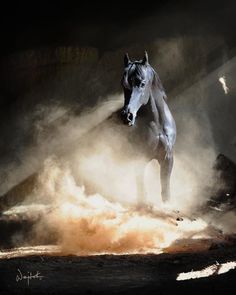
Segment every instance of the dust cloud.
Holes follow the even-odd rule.
[[[62,253],[85,255],[110,253],[114,254],[147,253],[160,253],[165,248],[169,247],[174,240],[190,236],[198,235],[207,236],[204,231],[207,227],[207,223],[200,219],[198,219],[192,222],[188,219],[179,223],[176,222],[176,215],[167,210],[163,211],[155,206],[150,207],[144,205],[140,208],[135,206],[124,204],[120,201],[110,201],[98,193],[90,195],[86,194],[83,187],[77,185],[68,164],[58,162],[55,158],[46,160],[44,169],[40,176],[38,189],[35,191],[36,197],[46,204],[51,203],[51,210],[47,212],[34,229],[35,238],[40,239],[44,238],[48,234],[45,228],[57,233],[58,239],[58,245],[60,246]]]

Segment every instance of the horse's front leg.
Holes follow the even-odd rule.
[[[170,179],[173,166],[173,152],[171,152],[167,155],[169,156],[162,157],[158,160],[160,165],[160,171],[161,189],[161,194],[163,202],[165,202],[169,200],[170,198]]]

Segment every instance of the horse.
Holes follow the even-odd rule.
[[[124,71],[121,82],[124,94],[124,104],[120,113],[122,121],[130,128],[134,128],[134,132],[140,136],[149,160],[155,159],[159,162],[160,166],[161,196],[164,203],[170,200],[170,181],[173,164],[173,150],[176,139],[176,126],[175,121],[167,104],[167,96],[157,73],[149,63],[146,50],[142,60],[131,61],[127,52],[124,56]],[[143,175],[139,178],[143,180]]]

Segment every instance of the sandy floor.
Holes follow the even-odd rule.
[[[178,292],[191,292],[191,294],[196,294],[200,292],[209,292],[209,294],[235,294],[236,288],[235,282],[236,274],[236,270],[233,266],[224,272],[226,273],[219,274],[219,266],[229,261],[236,262],[236,247],[234,246],[215,249],[197,253],[162,254],[158,255],[151,254],[143,255],[103,255],[83,257],[73,256],[60,256],[58,248],[54,247],[43,246],[41,247],[31,247],[9,250],[1,253],[0,265],[1,277],[0,294],[172,294]],[[215,271],[208,277],[179,281],[176,280],[179,274],[189,272],[202,270],[211,265]],[[55,253],[53,255],[47,252]]]

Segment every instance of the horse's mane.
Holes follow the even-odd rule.
[[[157,74],[155,70],[151,67],[153,74],[153,87],[157,88],[159,91],[163,92],[164,95],[163,96],[164,99],[167,100],[167,96],[166,95],[165,90],[161,81],[158,74]]]
[[[152,67],[153,75],[153,85],[157,87],[162,91],[164,91],[164,88],[158,74],[156,72]]]

